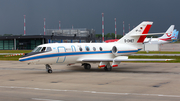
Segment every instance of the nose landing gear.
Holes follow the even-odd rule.
[[[46,70],[48,73],[52,73],[52,69],[49,64],[46,64]]]

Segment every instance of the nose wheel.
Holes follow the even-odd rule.
[[[48,73],[52,73],[52,69],[49,64],[46,64],[46,70]]]

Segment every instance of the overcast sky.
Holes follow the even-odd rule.
[[[104,12],[105,34],[110,33],[114,33],[114,18],[118,19],[117,20],[117,34],[122,34],[122,26],[123,20],[125,23],[125,32],[128,32],[129,29],[128,26],[129,23],[132,27],[137,25],[143,21],[154,21],[153,25],[150,30],[150,32],[164,32],[168,29],[170,25],[174,24],[176,29],[180,31],[180,25],[179,21],[180,17],[180,0],[0,0],[0,34],[24,34],[23,28],[24,24],[24,15],[26,15],[26,34],[43,34],[43,19],[46,18],[46,29],[58,29],[59,20],[61,23],[61,28],[71,28],[72,24],[76,28],[82,28],[95,29],[97,34],[102,34],[101,29],[102,25],[101,24],[102,22],[101,13]]]

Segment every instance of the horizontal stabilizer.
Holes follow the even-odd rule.
[[[156,35],[165,34],[163,33],[152,33],[148,34],[133,34],[129,36],[141,36],[152,35]]]

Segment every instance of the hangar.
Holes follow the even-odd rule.
[[[0,36],[0,50],[31,50],[35,48],[37,46],[41,44],[48,43],[56,43],[54,42],[63,43],[74,43],[78,42],[80,43],[93,41],[91,42],[101,42],[101,39],[96,39],[95,36],[95,30],[91,29],[91,30],[84,28],[80,28],[78,29],[47,29],[46,31],[46,35],[20,35],[4,36]]]

